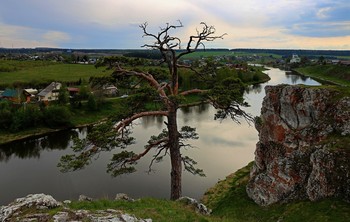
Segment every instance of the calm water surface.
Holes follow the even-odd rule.
[[[78,129],[51,134],[40,138],[17,142],[0,147],[0,205],[7,204],[16,198],[25,196],[31,193],[43,193],[53,195],[57,200],[76,199],[82,194],[96,198],[106,197],[114,198],[115,194],[121,192],[126,193],[135,198],[149,196],[161,198],[168,198],[170,194],[170,164],[167,160],[154,165],[154,172],[147,174],[150,157],[139,162],[138,169],[136,173],[115,178],[106,173],[106,166],[113,153],[104,153],[86,169],[70,173],[61,173],[56,166],[61,156],[71,152],[71,137],[75,135],[83,136],[87,134],[86,129]],[[198,167],[204,170],[206,177],[200,177],[184,172],[183,177],[183,194],[199,199],[208,188],[231,173],[244,166],[254,159],[255,144],[258,140],[257,130],[243,121],[241,125],[235,124],[232,120],[214,121],[213,117],[215,110],[208,104],[179,110],[178,117],[179,126],[188,125],[196,128],[200,138],[192,143],[196,148],[184,150],[183,155],[187,155],[195,159],[198,163]],[[282,83],[293,84],[320,85],[312,79],[294,75],[285,75],[284,71],[272,68],[266,72],[272,79],[267,83],[251,87],[245,95],[247,101],[251,106],[246,110],[254,115],[259,115],[263,98],[265,94],[264,89],[265,85],[274,85]],[[151,135],[158,135],[163,128],[163,118],[157,117],[147,117],[139,121],[134,127],[134,136],[138,141],[133,147],[141,151]]]

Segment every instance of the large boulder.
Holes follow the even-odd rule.
[[[23,198],[18,198],[13,202],[6,206],[2,206],[0,209],[0,222],[17,221],[29,222],[30,221],[52,221],[56,222],[73,221],[82,221],[105,222],[152,222],[152,219],[141,219],[134,216],[115,209],[111,209],[95,211],[91,212],[87,210],[74,210],[70,209],[66,206],[62,207],[62,211],[58,211],[55,215],[51,215],[45,210],[62,206],[62,203],[55,200],[52,196],[43,194],[31,194]],[[92,201],[91,198],[86,199],[84,195],[83,201]],[[30,209],[28,212],[28,207]]]
[[[261,205],[267,205],[278,202],[287,202],[292,200],[303,199],[317,200],[325,197],[338,196],[350,202],[350,162],[346,160],[350,159],[350,144],[343,141],[350,141],[350,98],[342,96],[336,89],[330,88],[281,85],[276,86],[267,86],[260,117],[256,127],[259,132],[259,141],[256,146],[255,157],[255,163],[251,172],[251,178],[247,187],[247,193],[255,202]]]
[[[0,209],[0,220],[1,222],[6,221],[14,215],[20,212],[25,208],[28,208],[33,207],[37,209],[41,209],[54,208],[62,205],[61,203],[55,200],[52,196],[43,194],[31,194],[23,198],[19,198],[10,204],[6,206],[2,206]]]

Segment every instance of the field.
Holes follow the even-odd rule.
[[[262,56],[267,57],[272,55],[275,58],[281,58],[281,56],[276,54],[266,53],[260,52],[262,53],[257,53],[241,52],[237,51],[219,50],[210,50],[206,51],[197,51],[193,53],[186,55],[182,58],[187,59],[196,59],[204,57],[226,56],[251,56],[255,55],[258,56]]]
[[[346,86],[350,86],[350,67],[348,66],[334,65],[316,65],[314,66],[310,66],[301,68],[297,68],[296,71],[301,74],[304,75],[319,79],[328,81],[341,85]]]
[[[0,60],[0,86],[9,86],[15,82],[30,83],[45,83],[50,82],[54,80],[56,81],[69,82],[82,80],[87,82],[91,76],[96,76],[109,75],[111,71],[107,72],[102,68],[96,69],[94,65],[74,64],[67,64],[50,62],[34,61],[16,61]]]

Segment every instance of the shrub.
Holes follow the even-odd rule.
[[[13,132],[20,130],[22,130],[36,126],[37,126],[42,124],[42,114],[37,106],[28,106],[24,107],[17,110],[13,115],[12,121],[10,129]]]
[[[11,125],[12,121],[12,114],[10,105],[8,101],[0,101],[0,129],[9,129]]]
[[[98,108],[97,102],[95,96],[93,94],[89,94],[87,104],[87,109],[91,111],[96,111]]]
[[[47,126],[52,128],[57,127],[71,126],[71,114],[67,107],[63,106],[48,106],[44,111],[44,121]]]

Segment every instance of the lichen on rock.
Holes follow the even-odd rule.
[[[350,156],[349,147],[344,147],[340,141],[350,137],[350,98],[340,96],[337,90],[327,88],[283,85],[265,87],[266,93],[263,103],[258,129],[259,133],[259,141],[256,146],[255,157],[255,163],[251,171],[251,177],[247,187],[247,193],[255,202],[261,205],[267,205],[278,202],[285,202],[302,199],[318,200],[323,198],[337,196],[350,202],[350,164],[347,160]],[[330,139],[335,135],[342,137],[338,141]]]
[[[111,209],[96,211],[80,210],[76,210],[70,209],[66,207],[61,208],[53,215],[46,213],[42,213],[41,210],[56,208],[63,206],[63,204],[52,197],[53,196],[42,194],[31,194],[25,197],[16,199],[15,201],[6,206],[0,206],[0,222],[19,221],[52,221],[56,222],[67,221],[81,221],[112,222],[110,221],[119,222],[152,222],[152,219],[141,219],[129,214],[117,210]],[[29,208],[34,210],[28,211]],[[82,200],[85,201],[92,201],[90,200]]]
[[[49,208],[53,208],[61,206],[62,204],[54,199],[52,196],[43,194],[31,194],[23,198],[19,198],[17,199],[12,203],[6,206],[2,206],[0,209],[0,221],[7,221],[7,219],[11,217],[25,208],[33,207],[37,209]]]

